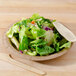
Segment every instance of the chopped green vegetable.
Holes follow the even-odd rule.
[[[51,45],[53,41],[54,34],[53,31],[49,31],[51,30],[47,31],[46,30],[45,37],[45,41],[49,42],[48,43],[48,45]]]
[[[57,20],[51,20],[43,17],[38,14],[33,14],[32,17],[25,19],[23,19],[14,24],[8,31],[6,34],[7,36],[10,40],[16,47],[21,53],[33,56],[44,56],[48,55],[53,54],[62,50],[66,48],[70,48],[71,46],[71,42],[68,41],[61,35],[60,34],[54,26],[53,23],[54,22]]]
[[[45,33],[46,31],[42,29],[38,29],[38,28],[33,27],[31,28],[31,32],[32,34],[34,39],[38,38],[39,37],[44,37],[45,35]]]
[[[12,38],[14,33],[19,33],[19,26],[16,25],[16,26],[13,25],[8,31],[6,34],[8,38]]]
[[[29,42],[31,43],[35,43],[36,44],[41,42],[42,40],[43,39],[39,39]]]
[[[56,43],[55,46],[56,52],[59,52],[60,48],[59,47],[59,43]]]
[[[26,35],[24,36],[23,36],[20,42],[19,46],[19,50],[23,50],[22,51],[26,49],[28,49],[28,39]]]
[[[37,39],[39,40],[35,40],[31,42],[32,44],[32,46],[41,46],[42,44],[42,46],[48,43],[48,42],[41,39]]]
[[[56,52],[59,52],[60,48],[60,43],[57,41],[60,40],[61,37],[59,33],[57,32],[58,33],[54,33],[53,42],[53,47],[54,47]]]
[[[31,18],[29,19],[34,20],[41,18],[42,17],[38,15],[40,14],[33,14]]]
[[[63,38],[60,42],[59,41],[60,46],[66,43],[67,41],[67,40]]]
[[[22,28],[19,33],[19,39],[20,37],[19,41],[20,39],[19,50],[23,50],[22,51],[26,49],[28,49],[28,38],[26,34],[25,33],[25,26],[22,26]]]
[[[70,48],[71,44],[71,42],[68,42],[66,43],[61,46],[60,45],[60,49],[65,48]]]
[[[19,49],[19,43],[17,39],[13,36],[11,39],[12,43],[16,46],[17,49]]]
[[[41,47],[37,47],[37,49],[36,49],[38,54],[42,55],[40,56],[47,55],[48,55],[54,52],[55,50],[52,48],[48,46],[44,46],[44,47],[39,48]]]
[[[26,55],[27,53],[27,55],[36,56],[37,54],[37,52],[35,51],[31,52],[33,51],[27,51]]]

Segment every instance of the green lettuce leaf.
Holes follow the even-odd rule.
[[[14,33],[19,33],[19,26],[17,25],[14,26],[14,24],[8,31],[6,34],[8,38],[12,38]]]
[[[20,42],[19,46],[19,50],[23,50],[28,49],[28,38],[26,34],[25,33],[25,26],[22,26],[22,28],[19,33],[19,38]]]
[[[39,14],[36,13],[35,15],[34,13],[30,19],[35,20],[41,18],[39,15]]]
[[[30,27],[25,27],[25,34],[29,37],[27,38],[33,39],[33,37],[30,31],[31,30]]]
[[[22,51],[26,49],[28,49],[28,39],[26,35],[24,35],[21,40],[19,46],[19,50],[23,50]]]
[[[53,45],[56,52],[59,52],[60,49],[59,46],[60,45],[58,41],[57,43],[57,38],[60,36],[58,34],[54,34],[53,41]]]
[[[36,44],[41,42],[42,40],[43,39],[39,39],[29,42],[32,44]]]
[[[60,49],[65,48],[70,48],[71,46],[71,42],[68,42],[66,43],[61,46],[60,45]]]
[[[18,50],[19,48],[19,43],[17,39],[13,36],[11,39],[11,42],[15,45]]]
[[[29,51],[29,50],[25,53],[28,55],[32,56],[36,56],[37,54],[37,52],[35,51]]]
[[[54,49],[55,47],[56,52],[59,52],[60,48],[59,47],[59,43],[56,43]]]
[[[42,17],[38,19],[37,18],[36,22],[39,28],[42,28],[44,22],[45,22],[43,17]]]
[[[54,35],[53,31],[49,31],[51,30],[47,31],[46,30],[45,37],[45,41],[49,42],[48,43],[47,45],[51,45],[53,43],[53,39]]]
[[[31,23],[31,19],[29,18],[27,19],[23,19],[25,20],[20,21],[20,24],[26,26],[24,27],[28,27],[28,24]]]
[[[41,46],[42,44],[42,46],[48,43],[49,42],[42,40],[44,39],[39,39],[35,40],[31,42],[32,44],[32,46]]]
[[[20,26],[20,27],[24,25],[26,27],[28,27],[28,23],[32,22],[31,21],[31,19],[29,18],[27,19],[23,19],[20,21],[14,24],[15,25]]]
[[[64,38],[59,42],[60,46],[66,43],[68,41]]]
[[[46,21],[41,25],[45,26],[50,27],[51,24]]]
[[[37,53],[41,55],[41,56],[46,55],[48,55],[54,52],[55,50],[49,46],[45,46],[43,47],[37,47],[36,49]]]
[[[46,31],[42,29],[39,29],[35,27],[33,27],[32,29],[31,27],[31,32],[34,39],[35,39],[39,37],[44,37],[45,35],[45,33]]]

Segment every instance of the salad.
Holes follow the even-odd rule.
[[[25,54],[33,56],[44,56],[56,53],[64,49],[65,48],[70,48],[71,44],[72,43],[68,41],[62,36],[60,34],[56,29],[53,24],[53,22],[57,21],[55,20],[50,20],[41,16],[38,14],[33,14],[32,17],[25,19],[22,20],[16,23],[8,30],[6,34],[9,39],[14,47],[18,50],[16,51],[22,52],[20,53]]]

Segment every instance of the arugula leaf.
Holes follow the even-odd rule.
[[[70,48],[71,44],[71,42],[68,42],[66,43],[61,46],[60,45],[60,49],[65,48]]]
[[[55,50],[49,46],[47,46],[40,48],[41,47],[36,47],[36,49],[37,53],[41,55],[41,56],[44,55],[48,55],[54,52]]]

